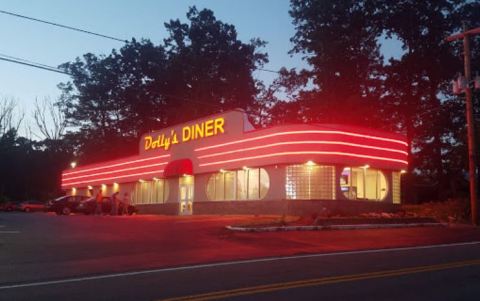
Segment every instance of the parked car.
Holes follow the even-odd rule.
[[[21,202],[18,206],[17,209],[18,210],[26,212],[37,211],[44,211],[46,210],[46,206],[44,202],[30,200],[30,201]]]
[[[94,196],[85,200],[81,201],[77,208],[77,212],[81,212],[88,215],[91,214],[95,214],[96,210],[96,200]],[[110,197],[103,197],[102,202],[102,214],[111,214],[112,206]],[[138,210],[133,206],[128,204],[127,214],[130,215],[135,214]],[[124,202],[119,202],[118,214],[122,214],[124,209]]]
[[[7,211],[13,211],[17,210],[19,204],[14,202],[8,201],[1,204],[0,210]]]
[[[89,198],[86,196],[63,196],[49,202],[47,206],[47,211],[54,212],[58,215],[68,215],[72,213],[77,212],[77,208],[81,201],[82,201]]]
[[[83,213],[87,215],[90,214],[94,214],[96,210],[96,197],[92,197],[87,199],[80,202],[77,208],[77,211]],[[106,202],[110,200],[108,199],[110,198],[104,197],[101,204],[105,205]],[[106,209],[102,208],[102,213],[106,213]],[[102,207],[106,207],[104,206],[102,206]]]

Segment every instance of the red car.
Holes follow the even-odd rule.
[[[7,211],[9,211],[8,212],[17,210],[19,204],[14,202],[12,202],[8,201],[10,202],[5,202],[0,204],[0,210]]]
[[[26,202],[22,202],[18,205],[17,210],[26,212],[37,211],[46,211],[46,206],[44,202],[36,201],[24,201]]]

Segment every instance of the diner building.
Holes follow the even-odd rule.
[[[69,194],[82,195],[94,195],[100,189],[105,196],[118,192],[121,200],[124,196],[143,213],[174,214],[294,214],[317,213],[332,211],[352,212],[393,210],[401,201],[401,177],[408,164],[408,144],[404,136],[375,129],[332,124],[301,124],[283,125],[257,129],[251,124],[243,110],[233,110],[157,131],[146,133],[140,138],[138,155],[91,165],[79,166],[63,171],[61,187]]]

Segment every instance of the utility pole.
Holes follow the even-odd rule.
[[[469,169],[469,187],[470,197],[471,221],[473,225],[478,225],[477,190],[477,174],[475,134],[474,124],[473,109],[471,82],[470,55],[470,46],[469,37],[480,33],[480,27],[475,29],[467,30],[465,23],[463,26],[463,33],[457,34],[450,36],[445,40],[449,42],[463,39],[464,57],[464,66],[466,82],[465,92],[466,100],[466,113],[467,129],[468,147]]]

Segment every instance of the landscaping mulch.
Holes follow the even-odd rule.
[[[317,218],[313,224],[316,225],[328,226],[329,225],[349,225],[372,224],[408,224],[431,223],[437,223],[438,221],[433,218],[429,217],[416,217],[394,218],[361,218],[363,217],[355,218],[347,217],[345,218]]]

